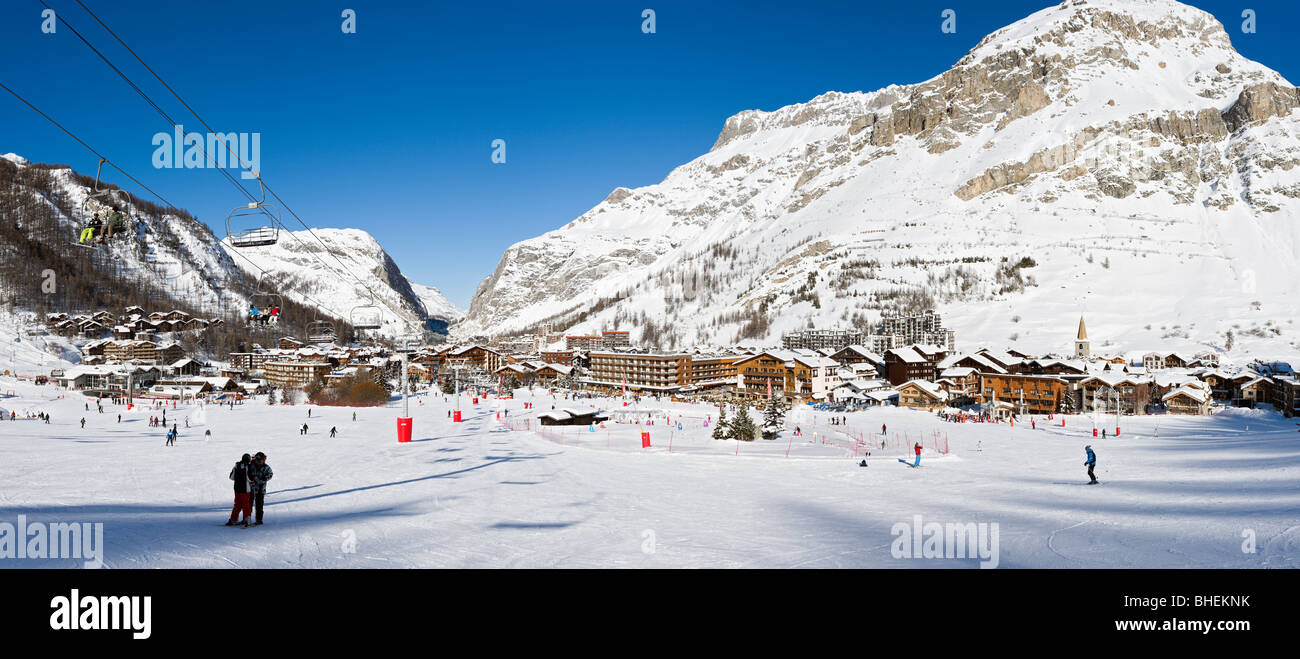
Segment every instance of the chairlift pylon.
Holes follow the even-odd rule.
[[[277,243],[281,225],[280,213],[274,205],[266,203],[265,198],[266,191],[258,172],[257,178],[261,192],[261,199],[233,209],[225,220],[227,239],[232,246],[237,248],[273,245]]]

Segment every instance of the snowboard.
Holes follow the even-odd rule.
[[[918,468],[918,465],[916,465],[911,461],[910,461],[901,458],[897,460],[903,464],[909,467],[914,468]]]

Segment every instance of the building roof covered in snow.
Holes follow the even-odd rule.
[[[936,383],[925,380],[911,380],[897,387],[900,389],[907,387],[916,387],[928,395],[941,401],[949,399],[948,392],[944,390]]]

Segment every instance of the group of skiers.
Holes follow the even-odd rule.
[[[110,238],[125,231],[126,226],[124,216],[116,207],[112,207],[111,212],[106,220],[101,219],[100,213],[96,213],[87,223],[87,225],[82,231],[79,238],[79,244],[92,243],[98,234],[98,244],[104,244],[106,238]]]
[[[30,411],[25,413],[25,418],[30,419],[35,419],[40,420],[47,424],[51,423],[49,413],[41,412],[33,414]],[[18,420],[15,411],[10,410],[7,414],[0,410],[0,420],[7,418],[12,421]]]
[[[255,455],[244,454],[239,462],[234,465],[229,476],[233,483],[235,499],[231,514],[226,526],[240,526],[247,527],[263,524],[263,514],[264,498],[267,484],[273,476],[272,470],[266,462],[267,455],[258,451]]]
[[[248,314],[248,321],[250,324],[255,323],[259,323],[264,325],[268,323],[277,324],[280,313],[280,306],[275,306],[267,310],[259,310],[256,305],[251,305]]]

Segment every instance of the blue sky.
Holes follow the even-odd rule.
[[[218,131],[260,132],[264,177],[311,227],[361,227],[377,237],[409,277],[440,288],[462,307],[510,244],[559,227],[596,205],[614,188],[654,184],[675,167],[709,150],[727,117],[744,109],[773,109],[833,90],[855,92],[920,81],[946,70],[987,33],[1054,3],[1043,0],[868,2],[788,1],[710,2],[415,2],[234,0],[193,2],[83,0]],[[0,23],[0,79],[173,202],[192,211],[221,234],[224,215],[244,198],[218,173],[199,169],[155,169],[151,162],[154,133],[168,131],[168,124],[63,25],[51,36],[40,31],[42,5],[36,0],[5,0]],[[1300,18],[1300,4],[1292,1],[1191,1],[1223,21],[1239,51],[1297,81],[1300,73],[1291,35]],[[0,93],[0,153],[12,151],[36,161],[65,163],[92,175],[97,159],[7,94]],[[45,0],[190,131],[203,128],[72,0]],[[941,11],[957,11],[957,33],[940,33]],[[1257,11],[1257,33],[1242,34],[1242,9]],[[357,11],[357,34],[340,30],[344,8]],[[656,10],[656,34],[642,34],[642,9]],[[506,164],[491,163],[494,139],[506,140]],[[143,195],[118,175],[107,178]]]

